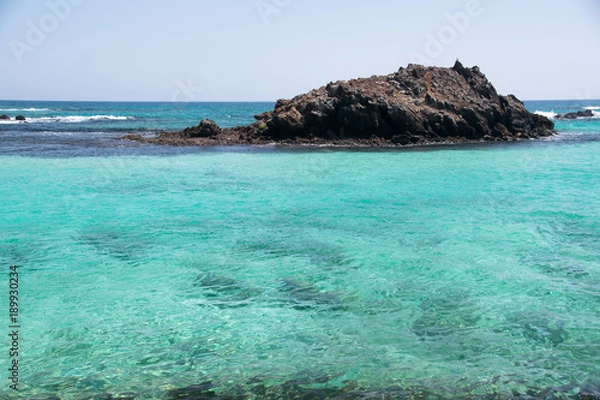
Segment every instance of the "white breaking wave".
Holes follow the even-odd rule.
[[[102,115],[96,115],[94,116],[75,116],[53,117],[27,118],[27,122],[32,123],[79,123],[91,121],[121,121],[128,120],[133,118],[124,116]]]
[[[558,114],[553,111],[550,112],[538,111],[536,109],[535,114],[543,116],[549,119],[555,119]]]
[[[0,112],[19,112],[23,111],[30,112],[36,112],[49,111],[49,109],[47,108],[9,108],[3,109],[5,108],[0,108]]]
[[[596,110],[600,110],[600,106],[591,106],[587,107],[584,107],[585,110],[590,110],[594,111]]]

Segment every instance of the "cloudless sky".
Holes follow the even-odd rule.
[[[513,93],[522,99],[600,99],[600,0],[480,0],[477,8],[472,0],[172,0],[0,0],[0,99],[23,100],[224,101],[273,101],[279,98],[289,98],[335,80],[391,73],[413,61],[421,61],[430,65],[449,66],[458,58],[467,66],[478,65],[502,94]],[[462,18],[470,9],[476,9],[468,19]]]

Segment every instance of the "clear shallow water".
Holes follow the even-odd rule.
[[[554,387],[573,396],[583,387],[598,387],[600,346],[600,127],[595,119],[557,123],[562,135],[546,141],[395,151],[287,150],[266,148],[176,149],[124,144],[119,147],[70,144],[58,152],[48,149],[42,135],[25,156],[0,155],[0,215],[0,265],[21,265],[21,396],[80,398],[100,393],[138,392],[141,398],[166,398],[169,390],[212,380],[216,391],[250,391],[263,384],[270,388],[293,380],[302,387],[374,390],[399,386],[415,393],[423,387],[446,397],[495,393],[514,395]],[[535,103],[528,107],[550,111],[571,103]]]

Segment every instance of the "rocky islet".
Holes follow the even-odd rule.
[[[278,100],[273,111],[255,116],[256,122],[248,126],[221,129],[213,120],[204,119],[199,125],[180,132],[166,132],[152,138],[130,135],[125,138],[154,144],[183,145],[300,144],[359,146],[397,146],[490,141],[510,141],[546,137],[554,134],[554,123],[544,116],[533,114],[513,95],[501,96],[478,67],[466,68],[458,60],[452,68],[430,67],[412,64],[389,75],[334,82],[289,100]]]

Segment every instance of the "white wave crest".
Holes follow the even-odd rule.
[[[600,110],[600,106],[590,106],[588,107],[584,107],[585,110],[589,110],[593,111]]]
[[[555,119],[558,114],[553,111],[549,112],[540,111],[536,110],[535,113],[535,114],[543,116],[549,119]]]
[[[49,117],[31,118],[27,119],[27,122],[34,123],[79,123],[93,121],[121,121],[128,120],[133,118],[124,116],[102,115],[96,115],[94,116],[73,116],[53,117]]]
[[[0,112],[23,112],[21,111],[30,112],[39,112],[48,111],[51,109],[45,108],[0,108]]]

